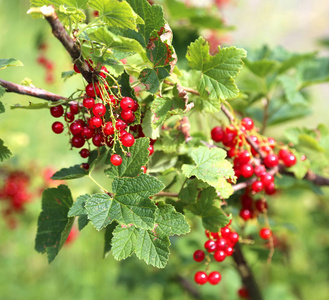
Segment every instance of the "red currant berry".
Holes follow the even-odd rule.
[[[90,153],[88,149],[84,148],[82,149],[81,149],[79,153],[81,154],[79,155],[83,158],[85,158],[89,157]]]
[[[96,133],[92,138],[92,143],[97,147],[99,147],[104,144],[104,138],[102,134]]]
[[[99,85],[90,83],[86,86],[85,90],[87,95],[91,97],[95,97],[95,96],[100,94],[100,91],[98,86]]]
[[[118,99],[112,95],[109,95],[110,102],[115,106],[118,104]]]
[[[290,154],[282,159],[284,164],[286,167],[290,167],[296,164],[297,160],[295,155],[290,153]]]
[[[257,180],[258,181],[253,182],[251,186],[253,192],[257,193],[263,190],[264,187],[262,182]]]
[[[88,163],[82,163],[81,167],[86,170],[89,170],[90,166]]]
[[[263,228],[259,231],[259,235],[262,239],[267,240],[272,236],[272,231],[268,228]]]
[[[148,147],[149,155],[150,156],[154,153],[154,149],[153,145],[151,145]]]
[[[135,116],[132,110],[130,110],[126,111],[122,110],[120,115],[123,120],[128,123],[132,123],[130,121],[132,120],[133,121],[135,120]]]
[[[211,138],[216,142],[221,142],[223,140],[224,134],[223,128],[219,126],[214,127],[211,131]]]
[[[305,161],[307,157],[305,156],[307,155],[301,155],[300,159],[301,161]]]
[[[222,228],[221,229],[221,236],[226,239],[229,238],[230,234],[231,236],[231,231],[228,227],[224,227]]]
[[[221,280],[221,274],[219,272],[215,271],[211,272],[208,276],[208,282],[213,285],[214,285],[218,284]]]
[[[99,74],[101,77],[106,78],[108,71],[106,67],[104,66],[102,66],[101,71]]]
[[[215,241],[213,240],[207,240],[204,245],[205,249],[209,252],[214,252],[216,250],[217,246]]]
[[[72,103],[71,105],[70,103],[69,109],[70,107],[70,112],[74,115],[78,114],[79,112],[79,107],[77,103]]]
[[[239,297],[242,298],[246,299],[249,298],[249,294],[247,289],[244,287],[243,287],[239,289],[238,292]]]
[[[219,262],[221,262],[225,260],[226,256],[225,252],[222,250],[219,250],[215,251],[214,255],[214,259]]]
[[[236,143],[237,145],[236,135],[235,135],[232,133],[228,133],[223,136],[222,143],[227,147],[235,147]]]
[[[60,122],[54,122],[52,125],[52,131],[57,134],[58,134],[62,133],[64,129],[64,125]]]
[[[218,232],[210,232],[209,230],[205,230],[205,235],[208,236],[206,237],[210,239],[210,238],[214,239],[218,239],[219,235],[218,236]]]
[[[80,122],[76,121],[72,123],[71,122],[70,129],[71,133],[75,136],[80,135],[83,129],[83,127]]]
[[[85,140],[82,136],[78,135],[80,136],[73,136],[71,140],[71,142],[72,146],[76,148],[80,148],[84,146],[85,142]]]
[[[251,155],[249,151],[245,150],[241,152],[240,152],[238,156],[239,160],[241,164],[242,165],[246,164],[250,161],[251,157]]]
[[[117,121],[116,119],[115,127],[116,129],[120,131],[120,130],[124,130],[127,126],[127,125],[123,120],[119,119]]]
[[[241,209],[239,214],[242,219],[246,221],[250,219],[251,217],[252,219],[252,214],[253,214],[252,210],[247,208],[242,208],[244,209]]]
[[[265,192],[267,195],[271,195],[275,194],[276,191],[274,182],[270,183],[269,185],[265,186]]]
[[[112,147],[113,147],[114,142],[113,137],[107,137],[105,140],[107,146],[111,148]]]
[[[225,252],[227,256],[231,256],[232,255],[234,251],[233,247],[229,246],[225,249]]]
[[[263,213],[267,210],[268,206],[266,201],[259,199],[261,200],[257,200],[255,203],[255,208],[259,211],[257,212]]]
[[[133,135],[129,133],[127,133],[121,137],[121,141],[123,146],[127,147],[131,147],[135,143],[135,139]]]
[[[265,146],[261,146],[260,149],[263,153],[267,155],[271,153],[272,152],[272,148],[270,146],[266,145]]]
[[[115,166],[117,166],[121,165],[122,161],[122,160],[121,156],[117,154],[113,154],[110,159],[111,163]]]
[[[142,166],[141,169],[142,170],[144,174],[148,171],[147,170],[146,166]]]
[[[83,106],[88,109],[92,108],[95,104],[95,102],[94,98],[84,98],[83,101]]]
[[[290,154],[289,150],[285,149],[280,149],[278,155],[281,160],[282,160],[289,155],[290,155]]]
[[[273,149],[275,147],[276,143],[275,139],[271,137],[268,137],[268,142],[269,146]]]
[[[236,148],[234,147],[232,148],[230,148],[227,152],[228,157],[232,158],[236,156],[238,152]]]
[[[239,234],[236,232],[231,232],[229,239],[229,240],[232,244],[236,244],[239,240]]]
[[[253,129],[254,127],[254,123],[252,119],[247,117],[245,118],[243,118],[241,122],[241,125],[244,126],[245,129],[248,130],[248,131]]]
[[[86,138],[84,139],[88,139],[92,138],[92,137],[95,133],[96,132],[92,129],[86,126],[84,126],[81,133],[82,137]]]
[[[202,262],[204,260],[205,256],[205,255],[204,251],[200,250],[196,250],[193,255],[193,259],[197,262]]]
[[[227,240],[223,238],[219,238],[217,241],[217,249],[220,250],[224,250],[226,249],[228,245],[227,244]]]
[[[128,97],[123,97],[120,103],[120,106],[122,110],[127,111],[132,110],[132,108],[133,108],[135,104],[134,105],[134,100],[132,98]]]
[[[196,272],[196,273],[194,277],[194,281],[198,284],[202,285],[206,283],[208,280],[207,274],[205,272],[200,271]]]
[[[91,128],[98,128],[102,126],[103,122],[104,121],[100,118],[102,117],[96,116],[94,116],[89,119],[89,124]]]
[[[115,130],[113,126],[112,122],[106,122],[104,127],[103,130],[104,134],[107,135],[113,135]]]
[[[257,177],[260,177],[266,174],[266,169],[264,165],[256,165],[254,169],[254,172]]]
[[[240,170],[242,176],[246,178],[250,178],[253,174],[254,173],[254,169],[252,165],[250,164],[246,164],[242,166]]]
[[[265,173],[267,174],[261,176],[260,179],[263,184],[264,187],[268,186],[270,183],[274,182],[274,176],[268,173]]]
[[[93,113],[95,116],[99,116],[100,117],[105,115],[106,111],[106,110],[105,106],[101,103],[98,103],[94,105],[92,111],[93,109]]]
[[[134,101],[134,105],[132,109],[133,112],[137,111],[139,107],[139,105],[137,101],[135,99]]]
[[[62,116],[64,112],[64,110],[62,106],[63,105],[57,105],[59,106],[54,106],[50,108],[50,112],[53,117],[58,118]]]
[[[76,64],[74,64],[73,67],[74,71],[77,73],[81,73]]]
[[[264,164],[267,168],[271,168],[274,167],[278,165],[278,158],[276,154],[271,154],[267,155],[264,159]]]
[[[247,195],[242,195],[241,198],[241,203],[243,208],[251,208],[253,203],[253,199]]]
[[[68,112],[66,113],[64,118],[66,122],[70,123],[74,121],[74,114],[70,113],[72,112]]]

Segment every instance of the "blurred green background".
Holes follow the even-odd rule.
[[[132,257],[123,262],[116,262],[110,255],[103,260],[103,232],[98,232],[90,226],[83,230],[76,241],[64,248],[54,262],[49,267],[46,257],[34,252],[34,245],[37,217],[41,208],[40,199],[36,198],[27,208],[25,213],[18,217],[18,227],[11,231],[4,220],[0,217],[0,299],[13,300],[63,299],[99,300],[108,299],[194,299],[184,286],[185,280],[200,293],[199,299],[210,299],[231,300],[238,299],[237,291],[241,286],[240,278],[231,259],[221,264],[213,264],[210,269],[222,272],[222,282],[217,286],[196,286],[193,282],[194,273],[201,268],[192,258],[193,252],[201,247],[205,241],[204,232],[198,220],[190,220],[193,225],[192,232],[186,236],[172,239],[171,256],[167,267],[163,270],[158,270]],[[294,189],[277,195],[270,200],[270,213],[273,229],[282,241],[282,249],[276,251],[271,264],[266,264],[268,252],[256,236],[256,245],[252,247],[244,247],[247,258],[263,291],[265,300],[288,299],[309,299],[326,300],[329,296],[329,243],[328,218],[329,214],[328,191],[321,195],[316,195],[305,189]],[[0,70],[0,78],[17,83],[29,77],[35,86],[63,95],[68,95],[83,84],[79,76],[62,83],[61,72],[71,70],[71,61],[59,42],[51,35],[51,30],[45,20],[34,20],[26,14],[29,4],[27,0],[0,0],[0,58],[14,57],[22,61],[25,66]],[[258,47],[265,43],[272,45],[281,44],[294,51],[308,51],[319,50],[326,53],[316,42],[318,38],[329,35],[328,1],[297,1],[235,1],[224,8],[224,15],[228,23],[236,26],[236,30],[230,34],[233,44],[249,47]],[[1,101],[6,105],[6,113],[0,115],[0,136],[15,155],[0,168],[17,167],[34,175],[48,166],[55,170],[82,162],[76,150],[69,150],[67,135],[54,135],[50,128],[53,120],[47,110],[10,110],[8,106],[18,103],[25,105],[39,100],[8,93]],[[315,98],[314,115],[298,123],[315,125],[321,122],[328,124],[327,114],[328,108],[327,99],[328,87],[324,85],[311,90]],[[45,69],[36,62],[38,56],[37,41],[39,35],[44,35],[48,48],[45,55],[55,63],[55,83],[50,85],[45,82]],[[93,189],[97,191],[96,187],[86,179],[69,182],[74,198]],[[257,236],[257,224],[252,222],[240,234]],[[276,127],[270,131],[274,137],[280,137],[281,127]]]

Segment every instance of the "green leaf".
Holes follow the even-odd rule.
[[[169,236],[185,234],[190,231],[190,227],[186,221],[184,215],[176,211],[172,205],[165,204],[161,202],[158,204],[158,208],[155,215],[156,216],[155,223],[156,221],[155,229],[156,235],[163,236]]]
[[[175,129],[170,129],[172,130],[167,130],[162,132],[161,137],[161,149],[166,153],[173,153],[177,152],[179,148],[185,141],[185,137],[183,133],[179,130]]]
[[[112,243],[113,233],[118,224],[115,222],[113,222],[107,226],[105,230],[104,239],[104,257],[105,259],[111,250],[112,248]]]
[[[175,166],[176,163],[178,158],[177,157],[170,154],[165,153],[162,151],[155,151],[155,153],[150,156],[150,159],[147,165],[147,169],[149,173],[155,173],[162,172],[171,168]]]
[[[287,75],[282,75],[278,77],[278,78],[283,87],[283,89],[285,93],[286,98],[290,104],[295,105],[293,104],[298,104],[307,105],[307,101],[304,97],[299,91],[299,83],[296,78],[293,78]]]
[[[143,85],[145,85],[146,89],[151,93],[154,94],[158,91],[160,86],[160,82],[155,70],[154,69],[146,68],[142,70],[138,78]]]
[[[99,18],[106,22],[109,26],[113,27],[126,28],[134,30],[137,30],[136,23],[138,17],[129,4],[125,1],[120,2],[116,0],[89,0],[89,6],[95,10],[99,11]]]
[[[128,225],[130,226],[117,226],[113,232],[112,245],[112,253],[115,259],[120,261],[121,260],[125,259],[130,256],[134,253],[138,230],[133,226]]]
[[[214,201],[217,196],[215,189],[211,187],[208,187],[201,192],[196,203],[187,207],[189,210],[196,215],[201,216],[203,225],[205,229],[209,230],[212,232],[218,232],[220,228],[225,227],[229,222],[231,218],[226,215],[222,210],[214,205]]]
[[[74,218],[67,218],[68,212],[73,202],[71,193],[68,187],[64,185],[61,185],[56,188],[49,188],[44,191],[42,197],[42,211],[38,219],[38,226],[35,244],[35,248],[38,252],[43,253],[47,252],[48,258],[48,262],[51,263],[57,255],[67,238],[74,222]]]
[[[18,104],[12,105],[11,104],[10,109],[25,109],[32,110],[45,109],[49,109],[49,104],[47,103],[31,103],[30,101],[29,105],[25,106]]]
[[[20,61],[16,59],[12,58],[8,59],[0,59],[0,69],[6,69],[7,67],[16,66],[23,66],[23,63]]]
[[[156,207],[152,201],[148,197],[157,193],[165,187],[160,181],[155,178],[145,174],[142,174],[134,178],[120,178],[116,177],[113,182],[112,187],[114,194],[113,198],[106,194],[96,194],[92,195],[90,200],[86,204],[86,208],[88,213],[88,217],[98,231],[99,230],[111,223],[114,220],[126,225],[133,224],[139,227],[149,229],[153,228],[155,219],[154,215]]]
[[[323,57],[321,58],[315,58],[311,60],[307,60],[303,62],[303,63],[299,65],[298,72],[302,82],[302,86],[300,87],[305,87],[316,84],[327,82],[329,81],[329,58],[327,57]]]
[[[12,155],[11,151],[5,146],[3,141],[4,140],[0,139],[0,161],[3,162],[5,160],[9,159]]]
[[[169,250],[170,242],[168,236],[163,236],[157,235],[153,232],[148,230],[138,230],[136,238],[136,247],[135,251],[138,258],[144,260],[146,263],[158,268],[164,268],[169,258],[169,254],[170,254]]]
[[[0,113],[4,113],[5,112],[5,108],[2,102],[0,100]],[[0,95],[0,97],[1,97],[1,96]]]
[[[198,187],[196,183],[197,180],[193,179],[195,180],[188,180],[187,185],[187,186],[182,189],[181,190],[178,195],[178,197],[182,202],[190,204],[195,203],[197,199],[198,193]]]
[[[3,97],[6,92],[6,89],[0,85],[0,98]]]
[[[232,165],[229,161],[225,160],[226,153],[223,149],[215,148],[200,147],[192,150],[190,155],[195,163],[194,165],[186,164],[182,165],[182,170],[185,176],[189,178],[192,176],[195,176],[199,179],[203,181],[216,188],[217,191],[221,193],[223,192],[223,196],[227,197],[228,190],[227,184],[225,184],[226,180],[230,178],[234,178],[234,173]],[[233,193],[233,189],[231,192]]]
[[[144,49],[136,40],[120,36],[113,33],[103,26],[104,27],[98,27],[95,29],[93,28],[87,31],[88,36],[91,40],[99,43],[106,46],[106,47],[111,49],[116,50],[127,52],[133,52],[142,53],[146,51]]]
[[[88,171],[87,171],[80,166],[82,165],[74,165],[74,166],[67,168],[63,168],[55,173],[51,178],[51,179],[56,180],[67,180],[79,178],[83,177],[86,175],[88,175]]]
[[[299,153],[295,150],[291,150],[291,151],[295,156],[297,159],[297,161],[295,165],[289,168],[287,168],[287,170],[293,173],[297,179],[303,179],[303,178],[307,173],[310,170],[311,164],[309,160],[301,161],[301,154]]]
[[[146,165],[148,161],[149,157],[149,153],[148,149],[149,145],[149,138],[140,138],[135,140],[134,146],[128,148],[129,154],[130,152],[130,157],[125,156],[122,151],[119,145],[117,144],[116,153],[122,156],[122,162],[120,166],[116,166],[112,165],[110,168],[105,170],[105,174],[111,178],[120,177],[135,177],[141,173],[141,167]],[[111,154],[110,152],[106,160],[109,161]]]
[[[60,20],[63,24],[63,25],[67,27],[75,23],[79,23],[83,22],[86,18],[85,14],[80,10],[74,7],[65,7],[64,5],[60,5],[57,10],[57,15]]]
[[[158,127],[154,129],[152,125],[153,125],[152,121],[153,117],[152,111],[148,109],[147,111],[146,109],[145,117],[144,115],[142,126],[143,132],[145,135],[146,136],[152,139],[157,139],[160,135],[161,126]]]
[[[201,71],[201,76],[198,87],[201,96],[205,98],[226,100],[224,99],[231,99],[237,97],[239,92],[233,78],[238,74],[243,65],[242,58],[246,56],[246,52],[245,50],[233,47],[222,48],[214,57],[209,54],[209,44],[200,36],[195,42],[191,43],[188,49],[186,57],[191,68]]]
[[[257,76],[263,78],[270,74],[270,73],[274,72],[277,68],[279,64],[279,62],[275,60],[263,59],[255,61],[252,61],[246,58],[242,60],[243,61],[248,69]]]
[[[85,209],[85,205],[87,201],[91,198],[91,196],[87,194],[86,194],[78,197],[69,210],[68,215],[68,217],[73,217],[77,216],[86,215],[87,214],[87,210]]]
[[[77,74],[75,71],[65,71],[61,73],[61,78],[65,79],[64,80],[64,81],[67,80],[67,79],[72,77]]]

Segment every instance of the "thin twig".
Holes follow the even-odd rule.
[[[0,85],[6,89],[6,92],[11,92],[34,97],[39,98],[46,100],[55,102],[61,100],[67,100],[67,98],[47,91],[39,88],[33,87],[29,87],[17,84],[0,79]]]

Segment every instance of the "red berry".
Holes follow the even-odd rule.
[[[146,166],[142,166],[141,169],[142,170],[144,174],[148,171],[147,170]]]
[[[301,161],[305,161],[306,160],[306,156],[305,155],[301,155],[300,159]]]
[[[82,130],[81,134],[85,139],[89,139],[92,138],[93,134],[94,136],[95,131],[92,129],[86,126],[84,126]]]
[[[99,147],[104,144],[104,138],[102,134],[96,133],[92,138],[92,143],[97,147]]]
[[[253,192],[254,191],[256,193],[257,193],[263,190],[264,187],[262,182],[260,181],[256,181],[254,182],[253,182],[251,186]]]
[[[149,155],[150,156],[154,153],[154,149],[153,145],[151,145],[148,147]]]
[[[120,130],[124,130],[127,126],[127,125],[123,120],[119,119],[117,121],[116,119],[115,127],[116,129],[120,131]]]
[[[239,240],[239,234],[236,232],[231,232],[229,239],[229,240],[232,244],[236,244]]]
[[[239,160],[241,164],[242,165],[246,164],[250,161],[251,157],[251,155],[249,151],[245,150],[241,152],[240,152],[238,156]]]
[[[132,109],[135,105],[134,100],[132,98],[128,97],[123,97],[120,103],[120,106],[123,111],[127,111],[132,110]]]
[[[271,153],[272,152],[272,148],[268,145],[264,145],[266,146],[261,146],[260,149],[263,153],[267,155]]]
[[[205,230],[205,234],[209,239],[213,238],[211,239],[218,239],[219,235],[218,236],[218,232],[210,232],[209,230]]]
[[[268,173],[265,173],[267,174],[261,176],[260,179],[263,184],[264,187],[268,186],[270,183],[274,182],[274,176]]]
[[[73,67],[74,71],[77,73],[81,73],[76,64],[74,64]]]
[[[226,257],[226,253],[222,250],[219,250],[215,251],[214,255],[214,259],[219,262],[220,262],[224,261]]]
[[[237,144],[236,135],[232,133],[228,133],[223,136],[222,143],[227,147],[233,147]]]
[[[92,108],[95,104],[95,102],[94,98],[84,98],[83,101],[83,106],[88,109]]]
[[[74,121],[74,114],[70,113],[72,112],[68,112],[66,113],[64,118],[66,122],[70,123]]]
[[[221,236],[226,239],[229,238],[230,234],[231,236],[231,231],[228,227],[224,227],[222,228],[221,229]]]
[[[231,256],[232,255],[234,251],[233,247],[229,246],[225,249],[225,252],[227,256]]]
[[[106,110],[105,106],[101,103],[98,103],[94,105],[92,111],[93,109],[93,113],[95,116],[99,116],[100,117],[105,115],[106,111]]]
[[[88,163],[82,163],[81,167],[86,170],[88,170],[90,166]]]
[[[113,96],[114,95],[109,95],[110,102],[115,106],[118,104],[118,99]]]
[[[261,213],[263,213],[267,210],[268,206],[266,201],[259,199],[261,200],[257,200],[255,203],[255,206],[257,210]]]
[[[231,158],[236,156],[238,152],[236,148],[234,147],[232,148],[230,148],[227,152],[228,157],[230,157]]]
[[[82,149],[81,149],[79,153],[81,154],[79,155],[83,158],[85,158],[89,157],[90,153],[88,149],[84,148]]]
[[[106,78],[107,74],[105,74],[109,72],[108,71],[106,67],[104,66],[102,66],[101,71],[99,74],[101,77]]]
[[[129,133],[126,134],[121,137],[121,139],[122,145],[126,147],[130,147],[134,145],[135,139],[133,135]]]
[[[289,155],[290,155],[290,154],[289,150],[285,149],[280,149],[279,153],[278,154],[279,158],[282,160]]]
[[[100,90],[99,89],[98,84],[94,84],[90,83],[86,86],[85,90],[87,95],[91,97],[95,97],[95,96],[100,94]]]
[[[50,112],[53,117],[57,118],[62,116],[64,112],[64,110],[62,106],[63,105],[57,105],[59,106],[54,106],[50,108]]]
[[[122,161],[122,160],[121,156],[117,154],[113,154],[110,159],[111,163],[115,166],[117,166],[121,165]]]
[[[290,153],[290,154],[282,159],[284,164],[286,167],[290,167],[296,164],[297,160],[295,156],[295,155]]]
[[[272,235],[272,231],[268,228],[263,228],[259,231],[259,235],[262,239],[266,240],[269,239]]]
[[[113,146],[114,142],[113,137],[110,136],[106,138],[105,141],[106,145],[111,148]]]
[[[274,167],[278,165],[278,156],[275,154],[271,154],[267,155],[264,159],[264,165],[269,168],[270,168]]]
[[[252,210],[247,208],[242,208],[244,209],[241,209],[239,214],[242,219],[246,221],[251,218],[252,218]]]
[[[114,128],[112,122],[106,122],[104,127],[103,130],[104,134],[107,135],[113,135],[114,133]]]
[[[137,111],[139,107],[139,105],[137,101],[135,99],[134,101],[134,105],[132,109],[133,112]]]
[[[276,143],[275,139],[271,137],[268,137],[268,142],[269,146],[273,149],[275,147]]]
[[[81,125],[81,123],[77,121],[76,121],[72,123],[71,122],[70,129],[71,132],[74,136],[79,135],[80,135],[83,129],[83,125]]]
[[[276,191],[274,182],[270,183],[269,185],[265,186],[265,193],[268,195],[273,195]]]
[[[71,140],[71,142],[72,146],[76,148],[80,148],[83,147],[84,143],[85,145],[85,139],[81,136],[73,136]]]
[[[249,294],[247,289],[244,287],[243,287],[238,290],[238,294],[240,298],[249,298]]]
[[[246,164],[242,166],[240,170],[242,176],[246,178],[250,178],[253,174],[254,173],[254,169],[252,165],[250,164]]]
[[[89,119],[89,124],[91,128],[98,128],[102,126],[103,122],[104,121],[100,118],[102,117],[96,116],[94,116]]]
[[[123,120],[128,123],[132,123],[135,119],[135,116],[132,110],[130,110],[126,111],[122,110],[120,115]]]
[[[77,103],[72,103],[71,105],[70,103],[69,109],[70,107],[70,112],[74,115],[78,114],[79,112],[79,107]]]
[[[204,245],[205,249],[209,252],[214,252],[216,250],[217,246],[215,241],[213,240],[207,240]]]
[[[62,133],[64,129],[64,125],[60,122],[54,122],[52,125],[52,131],[57,134],[58,134]]]
[[[196,273],[194,277],[194,281],[198,284],[202,285],[206,283],[208,280],[207,274],[205,272],[200,271],[196,272]]]
[[[214,285],[218,284],[221,280],[221,274],[219,272],[215,271],[213,272],[211,272],[208,276],[208,282],[213,285]]]
[[[214,127],[211,131],[211,138],[216,142],[221,142],[223,140],[224,132],[222,127],[218,126]]]
[[[253,199],[247,195],[242,195],[241,198],[241,203],[243,208],[250,208],[252,207]]]
[[[245,129],[248,130],[252,130],[254,127],[254,123],[252,119],[247,117],[245,118],[243,118],[241,122],[241,125],[244,126]]]
[[[226,239],[222,238],[219,238],[217,241],[217,249],[220,250],[225,250],[227,247],[228,246],[227,243]]]
[[[193,259],[197,262],[201,262],[203,261],[205,257],[205,253],[201,250],[196,250],[193,255]]]
[[[260,177],[266,174],[266,169],[264,165],[256,165],[254,169],[254,172],[257,177]]]
[[[122,137],[128,133],[126,130],[120,130],[119,135],[120,140]]]

